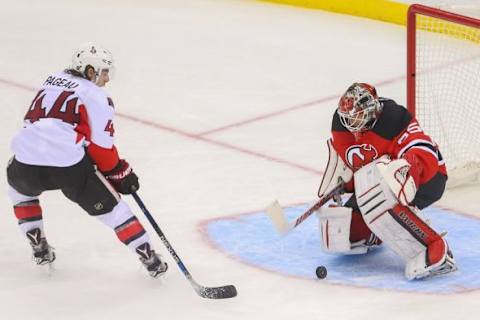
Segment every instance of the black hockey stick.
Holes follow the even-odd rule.
[[[182,272],[186,277],[198,295],[204,298],[215,299],[222,299],[235,297],[237,293],[236,287],[232,285],[228,285],[220,287],[205,287],[198,284],[193,278],[185,266],[182,261],[168,241],[163,233],[153,218],[136,192],[135,191],[132,195],[140,208],[143,212],[152,226],[175,261]]]

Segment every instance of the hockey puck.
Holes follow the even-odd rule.
[[[327,268],[324,266],[318,266],[316,269],[316,274],[317,278],[322,279],[326,278],[327,274]]]

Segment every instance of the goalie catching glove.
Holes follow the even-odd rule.
[[[134,173],[129,163],[125,159],[120,159],[118,163],[112,170],[107,172],[103,172],[103,174],[113,187],[118,192],[122,194],[130,194],[137,191],[139,188],[138,176]]]

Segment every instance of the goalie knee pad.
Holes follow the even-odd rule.
[[[405,205],[409,205],[413,200],[417,190],[414,180],[408,173],[409,165],[407,161],[403,159],[391,161],[388,156],[384,156],[358,170],[354,175],[356,199],[362,214],[373,214],[380,213],[392,208],[398,203]]]
[[[383,178],[377,166],[377,162],[383,159],[383,157],[375,162],[373,162],[363,167],[356,172],[354,176],[355,188],[355,195],[359,209],[364,217],[369,216],[376,216],[394,207],[398,202],[386,181]]]
[[[374,234],[370,232],[363,221],[361,215],[353,213],[351,208],[345,207],[326,207],[320,209],[317,213],[319,220],[319,224],[322,250],[328,253],[349,254],[363,254],[368,252],[369,248],[380,243]]]

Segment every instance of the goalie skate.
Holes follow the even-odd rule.
[[[446,252],[443,258],[438,262],[430,266],[426,266],[425,262],[426,260],[425,253],[420,254],[413,260],[408,263],[405,270],[407,278],[411,280],[416,279],[422,279],[445,274],[453,272],[458,270],[456,263],[446,241],[442,238],[445,244],[446,248]]]

